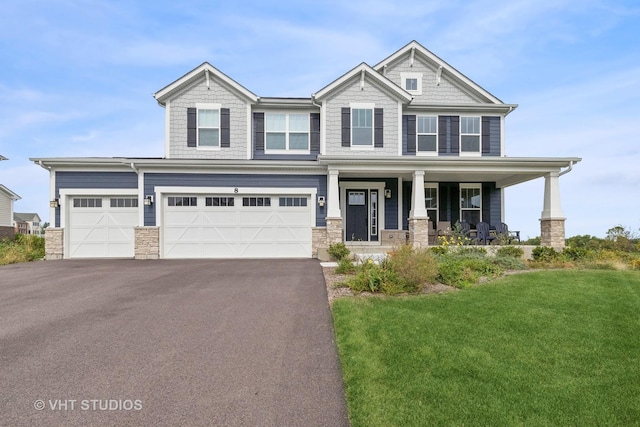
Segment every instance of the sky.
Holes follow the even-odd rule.
[[[22,197],[13,207],[16,212],[37,212],[44,221],[49,221],[49,173],[31,162],[28,157],[164,157],[164,112],[151,95],[206,61],[259,96],[307,97],[364,61],[373,66],[414,39],[507,104],[520,104],[506,119],[506,154],[511,157],[582,157],[582,161],[559,180],[567,237],[587,234],[604,237],[608,229],[620,224],[637,233],[640,228],[640,5],[634,0],[557,0],[545,2],[534,0],[363,1],[200,1],[4,0],[0,17],[0,154],[10,159],[0,162],[0,182]],[[544,179],[539,179],[505,189],[505,221],[525,238],[540,236],[539,218],[543,207]]]

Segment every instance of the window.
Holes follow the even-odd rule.
[[[215,197],[211,196],[213,197],[206,197],[205,200],[205,206],[212,207],[233,207],[234,205],[234,197]]]
[[[73,201],[73,207],[76,208],[101,208],[102,206],[102,198],[74,198]]]
[[[296,150],[309,151],[309,114],[287,114],[283,113],[273,114],[265,114],[265,150]]]
[[[365,200],[366,200],[364,191],[350,191],[348,195],[348,204],[352,206],[365,205]]]
[[[183,196],[172,196],[168,197],[168,206],[197,206],[197,197]]]
[[[282,207],[306,207],[307,205],[307,197],[280,197],[279,200],[279,206]]]
[[[115,207],[123,208],[138,207],[138,199],[136,198],[111,198],[110,201],[110,207],[114,208]]]
[[[481,133],[480,128],[480,117],[460,117],[460,153],[480,153],[480,137]]]
[[[406,73],[402,72],[404,73],[400,73],[401,87],[411,94],[418,95],[422,95],[422,81],[423,73],[408,72]]]
[[[460,215],[461,221],[465,221],[470,224],[474,225],[481,221],[481,189],[480,185],[468,184],[466,185],[462,184],[460,188]]]
[[[211,148],[216,148],[220,147],[220,107],[214,104],[197,104],[197,125],[198,147]]]
[[[417,151],[425,153],[437,153],[437,117],[433,116],[417,116]]]
[[[271,206],[271,198],[269,197],[243,197],[243,206],[255,206],[259,207],[266,206],[266,207]]]
[[[428,217],[432,224],[431,224],[434,229],[437,227],[438,219],[438,190],[437,185],[429,186],[425,185],[425,204],[427,212]]]
[[[352,146],[373,146],[373,108],[352,108],[351,112],[352,136],[351,140]]]

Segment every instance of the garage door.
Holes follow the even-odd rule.
[[[308,195],[168,195],[163,198],[163,258],[290,258],[311,257],[311,212]]]
[[[71,197],[69,211],[69,248],[67,252],[70,258],[93,258],[134,257],[134,228],[138,222],[138,197],[124,196],[104,196],[90,197]]]

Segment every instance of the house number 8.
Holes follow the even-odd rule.
[[[234,193],[238,193],[238,189],[237,186],[234,190]]]

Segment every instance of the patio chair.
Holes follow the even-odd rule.
[[[451,235],[451,222],[449,221],[438,221],[437,230],[437,234],[438,236]]]
[[[490,234],[490,227],[488,223],[484,222],[479,222],[476,224],[477,234],[476,239],[478,243],[481,242],[485,245],[489,244],[496,239],[496,236]]]
[[[460,223],[459,221],[460,230],[464,237],[470,238],[471,236],[471,228],[469,223],[465,221],[461,221]]]
[[[507,239],[508,244],[510,244],[514,241],[520,242],[520,235],[519,237],[520,232],[518,231],[509,231],[507,224],[500,222],[496,227],[496,232],[497,236],[505,235],[507,236],[506,241]]]

